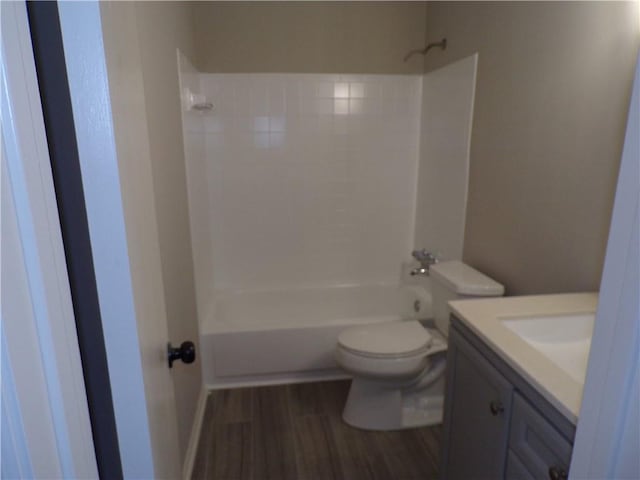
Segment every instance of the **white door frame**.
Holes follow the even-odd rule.
[[[24,478],[96,478],[98,474],[71,297],[33,55],[25,2],[2,2],[0,6],[2,27],[2,188],[1,313],[2,341],[2,475]]]
[[[141,348],[139,344],[120,185],[119,171],[111,115],[111,109],[98,2],[60,2],[58,6],[75,124],[76,134],[99,300],[122,467],[124,478],[154,478],[152,453],[142,371]]]
[[[148,138],[144,91],[133,2],[88,2],[59,2],[58,6],[90,235],[123,473],[125,478],[179,478],[181,471],[177,434],[177,418],[173,385],[167,362],[168,333]],[[103,35],[103,28],[112,28],[111,35]]]

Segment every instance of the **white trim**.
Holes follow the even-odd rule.
[[[143,371],[134,300],[118,162],[103,40],[100,6],[99,1],[83,2],[59,2],[58,6],[78,149],[105,344],[123,474],[125,478],[155,478],[154,462],[147,408]]]
[[[185,456],[182,475],[184,480],[191,480],[193,469],[201,434],[202,427],[209,391],[203,386],[200,392],[194,418],[191,432]]]
[[[11,281],[2,284],[2,307],[3,365],[6,374],[11,369],[12,380],[3,375],[3,398],[8,399],[9,389],[14,389],[18,405],[3,404],[3,420],[10,421],[14,440],[20,436],[20,415],[27,452],[15,451],[30,458],[33,477],[52,476],[93,478],[98,475],[71,297],[57,208],[25,4],[17,2],[2,2],[2,91],[3,183],[3,202],[2,235],[4,246],[9,242],[10,254],[2,259],[2,276],[10,275]]]
[[[570,474],[571,478],[640,478],[640,461],[638,453],[640,394],[638,383],[640,327],[639,235],[640,221],[640,60],[638,60],[635,79],[607,249],[605,263],[580,416],[577,428]]]
[[[237,376],[215,377],[215,384],[207,384],[206,388],[210,390],[264,386],[283,385],[288,384],[317,382],[335,380],[351,379],[353,377],[340,369],[334,369],[330,370],[323,370],[304,372],[295,372],[261,375],[247,375]]]
[[[31,464],[29,447],[18,396],[7,347],[4,331],[1,336],[1,343],[2,356],[0,363],[2,370],[1,374],[2,382],[2,396],[0,403],[2,410],[1,426],[2,436],[2,452],[0,456],[2,474],[10,478],[35,478]],[[3,236],[6,242],[6,231],[3,231]],[[37,460],[42,460],[40,455]]]
[[[179,444],[174,384],[167,363],[168,331],[153,181],[153,166],[150,150],[140,46],[135,2],[91,2],[60,2],[59,9],[63,40],[93,255],[123,471],[125,478],[180,478],[183,465]]]

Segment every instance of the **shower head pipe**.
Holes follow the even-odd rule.
[[[445,50],[447,45],[447,39],[443,38],[440,42],[434,42],[427,44],[426,48],[412,50],[403,58],[406,63],[413,55],[417,54],[426,55],[431,48],[439,47],[443,50]]]

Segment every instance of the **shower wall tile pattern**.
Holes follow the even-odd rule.
[[[419,152],[422,76],[294,74],[199,74],[200,89],[214,105],[214,110],[185,127],[186,143],[197,151],[188,156],[190,203],[201,203],[207,207],[190,212],[194,237],[194,250],[210,251],[196,261],[196,268],[213,270],[213,279],[206,281],[216,288],[254,289],[339,284],[394,282],[399,278],[401,261],[406,259],[413,245],[416,186]]]

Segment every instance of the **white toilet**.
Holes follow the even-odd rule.
[[[343,413],[343,418],[349,425],[368,430],[393,430],[437,424],[442,421],[444,393],[444,376],[449,318],[450,313],[447,302],[455,299],[500,296],[504,294],[504,287],[480,272],[458,261],[439,262],[430,268],[435,328],[426,328],[417,320],[398,321],[350,328],[340,333],[336,350],[336,360],[341,367],[354,376]]]

